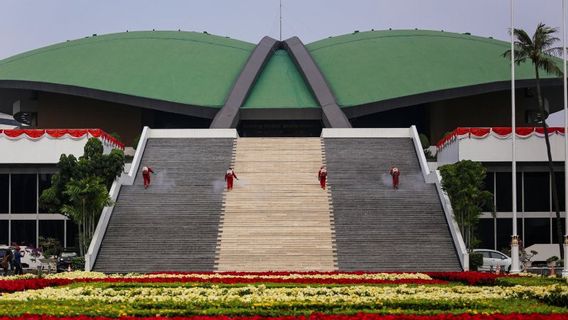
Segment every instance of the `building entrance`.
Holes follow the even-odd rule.
[[[243,137],[318,137],[321,135],[322,125],[321,121],[317,120],[277,120],[273,121],[259,120],[246,120],[240,122],[237,129],[240,136]]]

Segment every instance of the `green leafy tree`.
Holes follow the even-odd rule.
[[[557,221],[561,221],[560,216],[557,188],[553,165],[549,138],[546,121],[548,113],[544,106],[544,101],[541,89],[540,78],[540,70],[562,77],[562,72],[555,63],[554,56],[560,54],[562,47],[554,47],[554,44],[560,40],[554,36],[557,32],[556,28],[549,27],[542,23],[539,23],[532,37],[532,39],[523,29],[514,29],[513,33],[516,39],[514,53],[515,64],[524,63],[528,58],[534,67],[536,84],[539,115],[538,120],[544,130],[545,139],[548,161],[548,167],[552,182],[552,192],[554,209],[556,213]],[[561,255],[563,259],[562,234],[561,223],[557,223],[557,233]],[[502,56],[511,58],[511,50],[507,50]]]
[[[121,175],[124,167],[124,154],[121,150],[115,149],[108,155],[103,154],[103,145],[99,139],[90,138],[84,148],[84,155],[77,159],[72,155],[61,155],[58,165],[58,173],[53,175],[51,187],[43,191],[40,197],[40,205],[51,212],[60,212],[72,219],[79,227],[79,249],[82,256],[86,250],[91,240],[103,207],[111,204],[108,192],[114,180]]]
[[[479,219],[479,217],[484,207],[493,207],[493,195],[488,191],[483,190],[486,173],[486,169],[479,163],[468,160],[463,160],[454,164],[447,165],[440,167],[440,172],[442,176],[442,188],[449,196],[457,223],[463,236],[466,247],[470,250],[475,247],[477,240],[475,232]]]

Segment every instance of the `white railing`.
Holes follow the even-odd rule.
[[[150,132],[150,128],[145,126],[139,140],[134,158],[128,174],[124,174],[119,178],[114,181],[109,192],[109,196],[113,202],[113,205],[104,208],[99,219],[96,229],[85,257],[85,271],[91,271],[94,265],[110,220],[114,208],[114,203],[117,199],[122,185],[132,185],[139,167]]]
[[[413,141],[415,149],[421,169],[424,178],[426,183],[432,183],[430,176],[430,171],[428,165],[420,139],[416,128],[413,124],[410,128],[410,135]]]
[[[450,200],[441,187],[441,177],[438,170],[432,172],[430,171],[420,140],[418,133],[415,126],[411,126],[410,130],[422,172],[426,183],[435,184],[450,231],[463,270],[466,271],[469,269],[469,257],[459,228],[456,222]]]
[[[442,179],[439,170],[435,170],[431,175],[434,179],[433,179],[445,213],[446,218],[451,234],[453,240],[457,251],[460,262],[464,271],[469,271],[469,255],[466,248],[461,232],[457,223],[455,217],[451,204],[450,200],[446,193],[443,191],[441,183]]]
[[[135,155],[132,162],[129,173],[121,179],[121,185],[131,185],[133,184],[145,149],[147,142],[152,130],[149,127],[145,126],[139,139]]]

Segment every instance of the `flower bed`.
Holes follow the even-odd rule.
[[[540,283],[533,278],[523,286],[523,278],[473,273],[331,273],[168,273],[111,275],[93,272],[73,272],[48,276],[44,279],[3,280],[15,285],[0,296],[0,315],[30,319],[26,314],[58,316],[62,317],[85,316],[101,316],[130,319],[124,316],[148,317],[163,316],[209,316],[195,319],[220,319],[228,316],[258,319],[262,316],[283,319],[351,319],[355,317],[367,319],[453,319],[467,317],[471,319],[486,319],[490,318],[513,319],[535,318],[534,313],[561,318],[568,316],[568,285],[559,281],[547,281]],[[507,279],[515,280],[506,284]],[[384,315],[397,314],[393,317]]]
[[[116,318],[102,317],[86,317],[82,316],[74,317],[61,317],[41,315],[28,315],[17,317],[0,317],[0,320],[118,320],[214,320],[352,320],[356,319],[369,320],[457,320],[461,319],[470,320],[488,320],[492,319],[499,320],[522,320],[526,319],[543,320],[555,320],[568,319],[568,315],[558,314],[539,314],[535,313],[529,314],[521,314],[515,313],[503,315],[504,314],[451,314],[429,315],[382,315],[361,313],[353,315],[332,315],[315,313],[308,316],[261,317],[261,316],[238,317],[216,316],[169,317],[169,318],[160,316],[150,317],[136,317],[124,316]]]

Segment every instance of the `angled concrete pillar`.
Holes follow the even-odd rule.
[[[234,84],[233,87],[222,108],[215,116],[211,124],[210,128],[236,128],[239,121],[239,112],[240,108],[244,103],[250,91],[256,80],[262,71],[266,63],[278,47],[280,43],[276,40],[269,37],[264,37],[255,48],[249,57],[245,65]]]
[[[310,54],[298,37],[293,37],[283,42],[284,47],[289,53],[300,72],[311,88],[315,97],[322,109],[322,119],[326,127],[331,128],[352,128],[350,122],[337,103],[335,98],[324,77]]]

